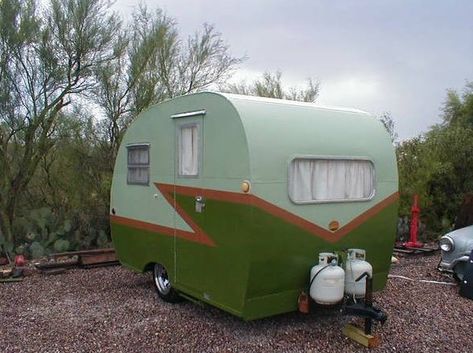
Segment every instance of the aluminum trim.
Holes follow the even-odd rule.
[[[171,115],[171,119],[175,119],[179,118],[190,117],[194,116],[205,115],[206,114],[206,110],[197,110],[199,111],[195,111],[178,113]]]

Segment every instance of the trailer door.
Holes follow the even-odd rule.
[[[205,109],[193,112],[183,113],[174,115],[175,132],[175,171],[174,175],[176,215],[174,243],[175,269],[176,276],[175,283],[192,291],[200,292],[200,283],[197,279],[196,272],[200,270],[200,257],[199,250],[200,244],[179,235],[184,218],[189,218],[194,222],[202,222],[205,212],[205,199],[202,192],[202,183],[204,160],[204,124]],[[190,194],[184,195],[179,191],[179,187],[189,187],[196,190]],[[179,211],[185,213],[185,217],[179,214]],[[187,231],[189,231],[189,224],[185,224]]]

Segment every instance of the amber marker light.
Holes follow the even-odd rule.
[[[250,182],[246,180],[242,182],[241,187],[242,192],[247,193],[249,193],[251,186]]]
[[[340,226],[339,222],[336,220],[332,220],[329,224],[329,230],[333,232],[334,231],[338,230]]]

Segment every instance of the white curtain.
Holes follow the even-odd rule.
[[[289,192],[292,200],[296,202],[324,201],[345,200],[353,200],[367,198],[371,197],[374,187],[374,172],[372,164],[368,161],[360,160],[294,159],[290,165],[289,186]]]
[[[128,164],[131,165],[148,165],[149,163],[149,147],[147,146],[141,146],[139,147],[129,147],[128,152]]]
[[[199,154],[198,147],[198,125],[192,125],[190,126],[185,126],[181,127],[180,132],[179,159],[179,175],[198,175]]]
[[[149,180],[149,167],[129,167],[128,170],[128,183],[135,184],[148,184]]]
[[[133,184],[148,184],[149,180],[149,146],[136,146],[128,147],[128,175],[127,179],[128,183]]]

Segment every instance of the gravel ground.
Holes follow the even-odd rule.
[[[343,336],[340,330],[352,319],[324,311],[309,316],[297,313],[287,314],[251,322],[245,322],[213,307],[188,302],[169,304],[158,300],[149,274],[137,274],[120,267],[109,267],[84,270],[70,270],[66,273],[48,276],[32,275],[20,283],[0,284],[0,352],[247,352],[362,352],[368,350]],[[385,290],[375,295],[375,302],[389,314],[388,322],[382,327],[377,325],[374,330],[381,336],[381,345],[374,352],[473,352],[473,301],[458,296],[458,287],[407,281],[391,277]],[[404,257],[392,269],[391,274],[433,280],[453,282],[450,278],[437,272],[438,255],[422,257]]]

